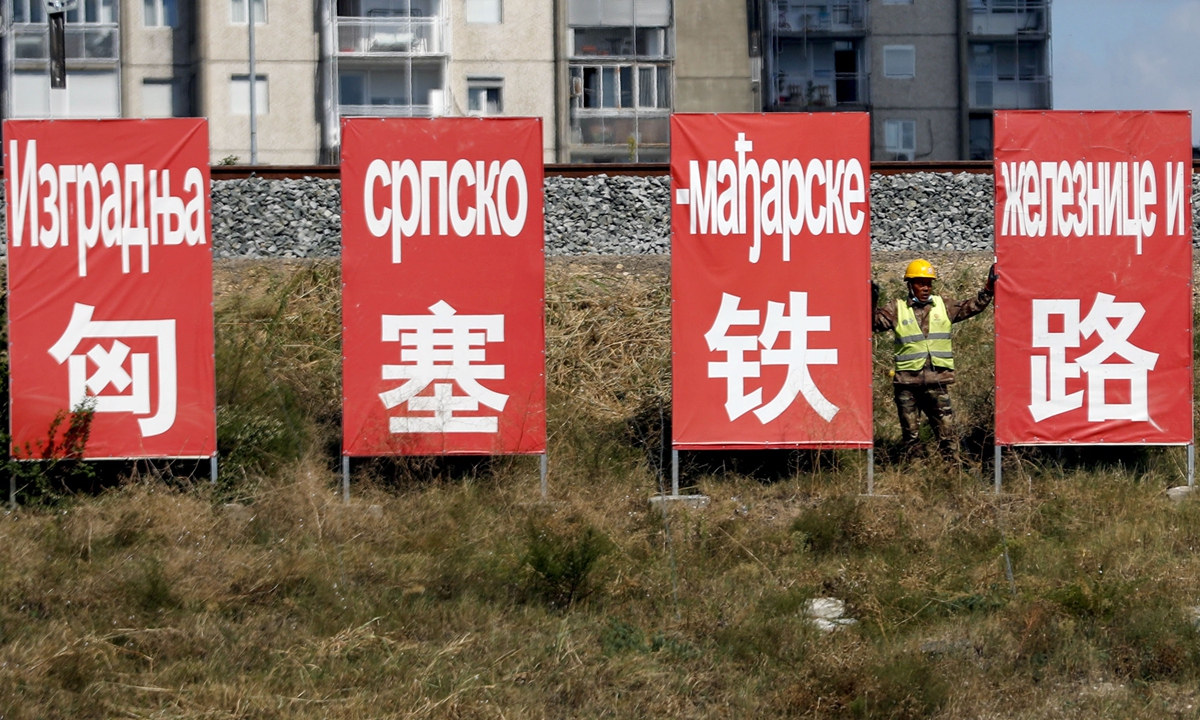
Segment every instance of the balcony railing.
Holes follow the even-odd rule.
[[[797,0],[780,0],[774,4],[773,28],[778,33],[784,34],[796,32],[837,32],[862,31],[865,27],[864,4],[862,0],[847,0],[828,2]]]
[[[996,36],[1005,36],[1029,34],[1044,34],[1047,30],[1047,20],[1049,9],[1046,0],[972,0],[970,11],[969,33],[973,35]]]
[[[969,102],[972,109],[1049,109],[1050,78],[1043,76],[1030,79],[1012,80],[970,78],[969,84]]]
[[[119,53],[118,26],[114,24],[66,24],[64,36],[67,61],[117,61]],[[48,24],[22,23],[13,25],[11,38],[14,62],[31,61],[49,61]]]
[[[866,105],[869,97],[868,78],[867,73],[848,73],[818,72],[810,76],[804,75],[785,75],[780,78],[778,85],[779,91],[775,105],[779,110],[792,110],[804,108],[829,108],[848,105]]]
[[[669,139],[670,110],[609,110],[593,111],[577,109],[572,120],[573,144],[616,146],[629,146],[631,142],[635,146],[667,146]]]
[[[447,24],[444,18],[356,18],[338,17],[337,24],[338,53],[342,56],[413,56],[446,54],[448,45],[446,40]]]
[[[431,105],[374,104],[376,105],[338,105],[339,117],[433,117],[435,108]]]

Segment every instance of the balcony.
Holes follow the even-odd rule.
[[[65,58],[70,62],[94,64],[110,64],[118,61],[119,49],[118,25],[113,24],[65,24]],[[49,48],[48,25],[36,23],[13,24],[11,39],[15,64],[43,64],[49,61]]]
[[[778,81],[778,93],[774,109],[784,111],[813,110],[843,108],[849,106],[862,107],[867,105],[869,96],[868,77],[866,73],[849,73],[817,72],[810,76],[787,74],[781,76]]]
[[[775,11],[772,20],[775,33],[781,36],[796,34],[827,33],[862,33],[865,29],[864,1],[859,0],[827,1],[781,0],[774,4]]]
[[[338,112],[340,117],[371,117],[404,118],[412,117],[419,118],[434,117],[442,113],[435,113],[435,107],[431,105],[338,105]]]
[[[1047,0],[971,0],[970,8],[969,33],[974,36],[992,36],[1045,35],[1048,30],[1047,20],[1049,11]]]
[[[669,111],[590,111],[577,109],[572,122],[573,144],[630,147],[667,147],[669,140]]]
[[[378,18],[338,17],[337,22],[338,55],[342,57],[413,57],[446,55],[447,50],[447,23],[444,18],[398,17]]]
[[[1020,110],[1025,109],[1050,109],[1050,79],[1047,75],[1028,79],[985,79],[971,78],[969,82],[969,100],[970,108],[983,110],[1004,109]]]

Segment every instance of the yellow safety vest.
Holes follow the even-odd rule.
[[[933,296],[929,317],[929,335],[923,334],[913,310],[905,300],[897,300],[897,310],[894,331],[894,358],[897,371],[919,371],[924,367],[926,358],[931,358],[934,367],[953,370],[954,366],[951,338],[951,324],[944,302],[940,296]]]

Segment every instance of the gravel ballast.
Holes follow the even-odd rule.
[[[212,226],[216,258],[335,258],[340,252],[340,181],[313,178],[278,180],[253,178],[212,182]],[[670,254],[669,177],[595,176],[578,178],[548,177],[545,182],[546,255],[655,255]],[[877,251],[987,251],[993,247],[993,191],[991,174],[912,173],[899,175],[871,175],[871,247]],[[1195,242],[1200,240],[1200,177],[1194,176],[1192,201]],[[8,218],[0,189],[0,232]]]

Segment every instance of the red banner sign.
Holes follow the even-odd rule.
[[[865,113],[761,115],[676,115],[671,118],[672,254],[673,443],[675,448],[834,447],[870,447],[872,440],[869,184],[869,118]]]
[[[999,444],[1078,443],[1183,444],[1192,442],[1191,165],[1190,118],[1187,112],[997,112],[995,118],[996,251],[1000,276],[996,299],[996,436]]]
[[[349,456],[543,453],[545,449],[543,174],[540,119],[346,119],[342,123],[343,411],[343,452]]]
[[[208,147],[207,122],[202,119],[162,120],[58,121],[8,121],[4,123],[5,171],[7,206],[12,453],[19,457],[39,457],[47,444],[49,430],[57,415],[86,406],[94,411],[85,458],[205,457],[216,451]]]

